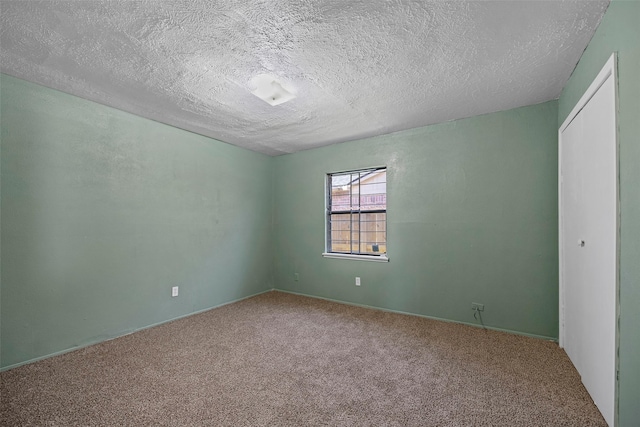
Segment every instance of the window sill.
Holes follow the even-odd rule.
[[[378,256],[366,255],[347,254],[339,253],[326,253],[326,252],[321,255],[326,258],[343,259],[357,260],[361,261],[378,262],[388,262],[389,258],[385,255]]]

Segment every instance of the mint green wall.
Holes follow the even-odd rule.
[[[614,51],[618,52],[619,103],[618,118],[620,192],[620,226],[621,232],[620,249],[620,346],[619,367],[620,371],[619,394],[619,427],[637,426],[640,421],[640,205],[640,166],[640,1],[612,1],[600,25],[563,92],[559,102],[559,122],[562,123]]]
[[[552,338],[558,335],[557,168],[557,101],[302,152],[275,158],[274,184],[274,282],[279,289],[349,302],[458,321],[474,323],[470,302],[485,303],[484,321],[487,326]],[[324,181],[326,173],[372,166],[388,166],[388,264],[324,258]],[[354,286],[355,276],[362,277],[362,287]],[[297,271],[299,282],[293,279]]]
[[[95,342],[272,288],[271,230],[272,158],[148,120],[4,75],[1,79],[2,154],[1,175],[2,214],[1,313],[2,343],[1,363],[3,367]],[[180,297],[171,298],[171,286],[180,285]]]

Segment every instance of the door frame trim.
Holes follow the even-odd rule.
[[[565,313],[564,306],[565,284],[563,278],[563,233],[564,229],[562,205],[563,196],[562,191],[562,133],[571,123],[587,104],[609,77],[614,79],[615,148],[616,152],[615,156],[616,196],[616,222],[615,226],[616,232],[615,308],[615,317],[616,321],[615,328],[615,370],[616,374],[614,392],[614,425],[617,425],[618,415],[618,397],[619,381],[617,373],[619,372],[619,324],[620,314],[619,303],[620,253],[620,206],[619,185],[620,181],[619,170],[619,149],[618,124],[617,120],[618,114],[618,98],[617,55],[614,51],[601,70],[567,117],[558,130],[558,225],[559,233],[558,238],[559,270],[559,346],[564,349],[565,337]]]

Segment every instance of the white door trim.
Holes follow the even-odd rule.
[[[614,88],[616,119],[617,123],[618,99],[617,68],[617,57],[614,51],[602,69],[567,117],[558,130],[558,185],[559,239],[558,243],[559,247],[559,341],[560,347],[564,347],[565,341],[565,288],[563,266],[563,240],[564,230],[562,204],[563,200],[562,187],[562,133],[571,123],[601,87],[610,77],[614,79]],[[615,226],[616,232],[616,239],[615,306],[616,313],[615,338],[615,367],[616,377],[619,367],[619,359],[618,355],[619,343],[619,303],[620,249],[620,212],[619,189],[619,156],[618,129],[616,124],[615,134],[616,160],[615,165],[616,187],[616,222]],[[618,378],[615,378],[615,418],[617,425],[618,413]]]
[[[600,87],[604,84],[608,77],[612,75],[617,79],[616,54],[614,51],[602,69],[567,117],[559,129],[559,134],[566,129],[573,120],[595,94]],[[617,100],[617,89],[616,91],[616,102]]]

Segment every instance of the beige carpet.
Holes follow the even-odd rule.
[[[0,373],[0,425],[9,426],[333,426],[604,426],[605,424],[564,352],[555,343],[449,323],[355,307],[277,292],[272,292],[91,347]]]

